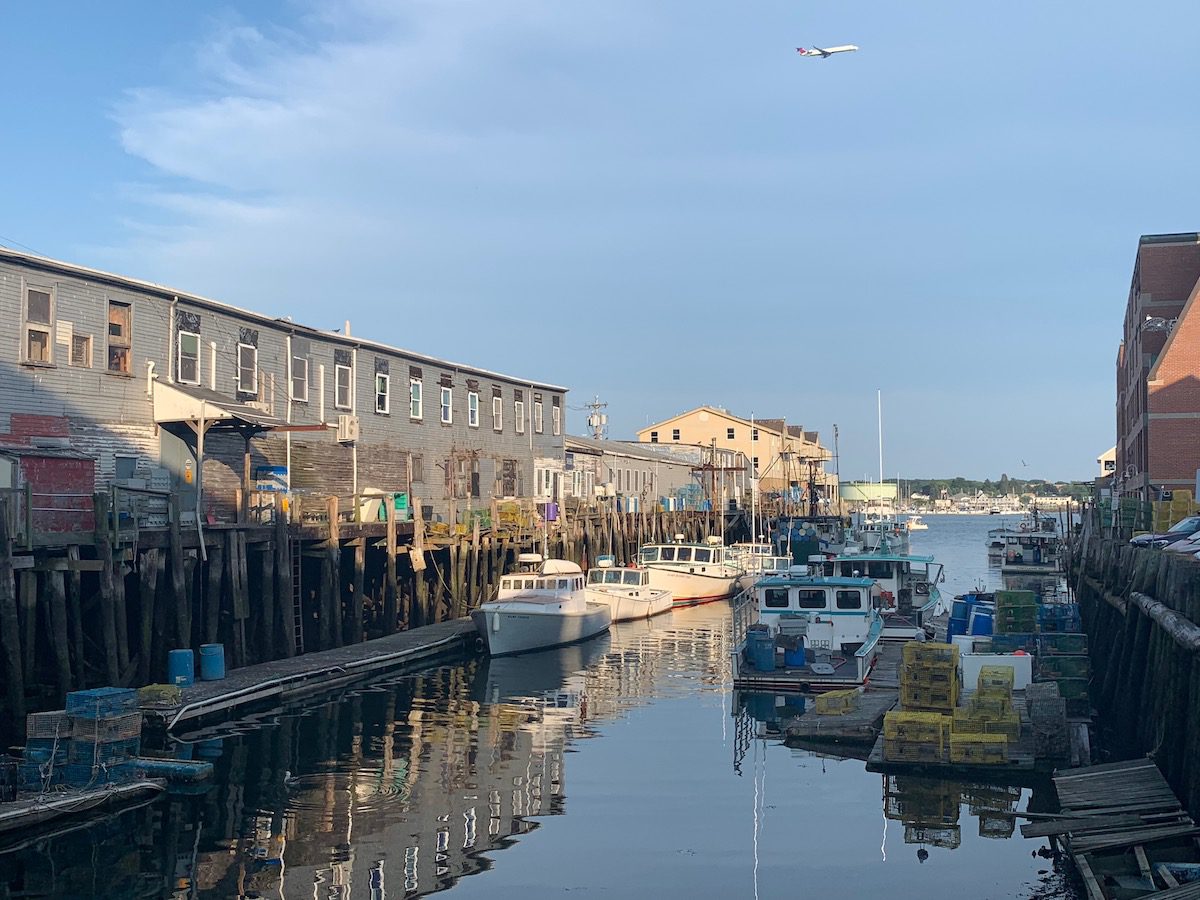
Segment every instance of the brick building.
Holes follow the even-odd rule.
[[[1154,500],[1159,491],[1194,487],[1200,463],[1200,303],[1200,233],[1145,235],[1140,238],[1124,320],[1123,338],[1117,355],[1116,454],[1112,485],[1116,493]]]

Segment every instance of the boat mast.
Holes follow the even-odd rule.
[[[881,394],[881,389],[877,389],[877,409],[878,425],[879,471],[881,490],[880,498],[882,510],[882,486],[884,482],[883,448],[882,431],[882,417]]]

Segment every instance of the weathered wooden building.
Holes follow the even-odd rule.
[[[408,490],[426,506],[427,519],[453,518],[467,507],[486,507],[493,497],[535,496],[534,460],[562,459],[566,388],[438,359],[353,335],[348,326],[339,333],[319,330],[152,283],[0,248],[0,320],[12,325],[0,331],[0,443],[75,451],[95,458],[97,488],[113,482],[179,491],[185,512],[200,502],[202,521],[230,521],[237,515],[237,500],[262,481],[299,498]]]

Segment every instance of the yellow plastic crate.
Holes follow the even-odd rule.
[[[950,712],[957,706],[959,694],[957,684],[933,687],[908,684],[902,684],[900,692],[901,706],[905,711]]]
[[[979,765],[1001,764],[1008,761],[1008,738],[1004,735],[980,734],[952,734],[950,740],[950,759],[952,763]]]
[[[977,680],[977,689],[980,694],[986,696],[1011,696],[1014,683],[1014,669],[1008,666],[990,665],[981,667]]]
[[[886,761],[905,762],[944,762],[944,749],[934,744],[885,739],[883,743],[883,756]]]
[[[946,745],[950,733],[951,721],[949,716],[934,712],[910,712],[895,710],[885,713],[884,724],[884,739],[935,744],[940,748]]]
[[[856,688],[847,690],[831,691],[818,696],[814,703],[814,709],[816,713],[824,715],[840,715],[848,713],[856,709],[859,701],[860,693]]]
[[[977,734],[1004,735],[1010,742],[1018,740],[1020,733],[1020,718],[1015,712],[1011,712],[1006,716],[998,718],[993,717],[985,719],[974,716],[969,708],[961,708],[954,710],[952,718],[952,736],[956,734],[965,735]]]
[[[909,641],[903,647],[903,660],[904,664],[919,663],[942,662],[951,663],[957,667],[959,660],[959,649],[957,645],[929,642]]]

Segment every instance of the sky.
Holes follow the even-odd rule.
[[[351,320],[354,333],[452,360],[570,387],[568,429],[583,434],[585,401],[604,400],[613,439],[703,403],[805,426],[830,443],[837,423],[842,478],[879,477],[876,392],[882,391],[885,475],[1092,478],[1098,455],[1114,443],[1115,359],[1139,234],[1200,230],[1200,184],[1191,159],[1200,134],[1195,2],[810,2],[671,0],[353,0],[349,2],[0,3],[4,138],[0,143],[0,244],[165,284],[326,329]],[[796,46],[852,44],[861,51],[824,60],[799,58]]]

